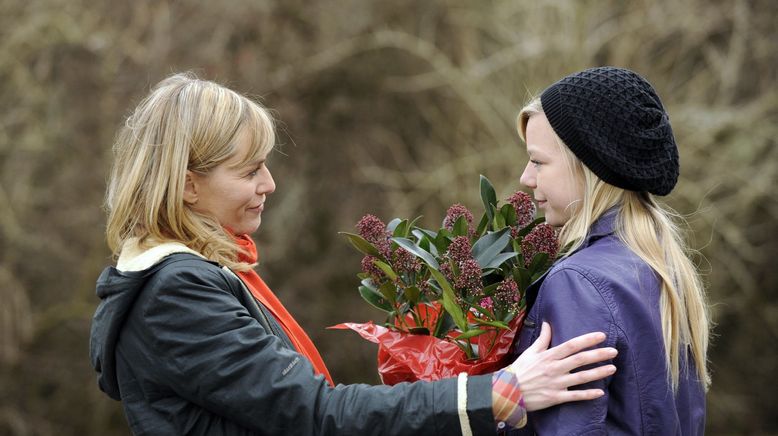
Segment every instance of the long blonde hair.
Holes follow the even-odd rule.
[[[677,389],[680,369],[681,347],[690,347],[697,371],[697,375],[707,389],[710,381],[707,365],[707,354],[709,331],[709,317],[704,288],[682,236],[679,227],[672,219],[678,215],[657,203],[651,194],[625,190],[604,182],[585,166],[557,136],[557,142],[566,157],[570,171],[584,185],[582,201],[571,206],[571,217],[560,230],[560,246],[571,245],[566,254],[573,253],[583,242],[593,223],[611,208],[617,207],[616,233],[623,243],[652,268],[661,281],[660,309],[666,362],[672,386]],[[540,98],[535,98],[521,110],[517,121],[520,137],[525,140],[526,126],[530,117],[543,112]]]
[[[237,270],[247,270],[252,266],[238,261],[239,247],[233,238],[214,218],[197,213],[184,203],[183,196],[187,169],[203,175],[235,155],[238,135],[246,131],[251,142],[245,163],[271,151],[275,141],[273,121],[267,111],[257,103],[219,84],[199,79],[190,72],[171,76],[158,83],[140,103],[117,134],[113,148],[114,160],[106,194],[108,218],[106,233],[108,244],[115,256],[119,255],[126,241],[136,237],[142,247],[168,241],[180,242],[210,259]]]

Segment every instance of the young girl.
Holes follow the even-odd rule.
[[[569,401],[593,399],[604,393],[598,388],[570,392],[565,388],[605,377],[616,371],[612,364],[570,375],[571,369],[614,357],[615,350],[607,348],[577,353],[604,340],[603,333],[589,334],[545,351],[550,337],[548,327],[529,351],[506,369],[493,374],[395,386],[333,385],[316,347],[252,267],[257,263],[257,250],[249,235],[258,229],[267,199],[276,186],[265,161],[275,142],[272,121],[263,107],[227,88],[186,75],[175,75],[159,83],[135,110],[117,136],[107,196],[109,245],[118,258],[117,266],[106,268],[97,281],[97,294],[101,301],[93,319],[90,352],[102,391],[122,402],[132,433],[154,435],[331,434],[335,435],[490,434],[500,424],[517,427],[525,422],[525,411]]]
[[[667,195],[675,186],[679,171],[678,152],[667,114],[652,86],[635,72],[619,68],[605,67],[585,70],[559,80],[521,110],[517,127],[527,146],[529,160],[520,181],[531,190],[548,223],[558,228],[561,245],[570,247],[566,255],[527,291],[528,313],[516,351],[523,352],[538,335],[541,321],[553,324],[552,343],[559,343],[586,331],[605,331],[608,336],[606,344],[620,351],[614,362],[620,371],[613,376],[593,383],[586,387],[603,389],[606,394],[595,401],[565,404],[529,414],[529,424],[520,434],[660,434],[703,435],[705,416],[705,394],[709,381],[706,360],[709,325],[703,288],[670,214],[653,197]]]

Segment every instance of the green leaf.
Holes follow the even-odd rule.
[[[534,276],[536,273],[545,271],[545,266],[547,265],[549,256],[548,253],[541,252],[536,254],[533,258],[531,263],[528,269]]]
[[[366,287],[378,293],[378,289],[375,284],[372,280],[371,278],[366,278],[362,280],[361,281],[361,285]]]
[[[359,292],[362,298],[368,303],[372,306],[382,311],[386,312],[390,312],[393,310],[393,306],[385,299],[379,294],[373,290],[365,286],[359,286]]]
[[[456,327],[456,325],[452,317],[448,312],[444,310],[438,318],[435,329],[434,334],[435,337],[442,338],[446,336],[450,331]]]
[[[452,232],[454,236],[468,236],[468,224],[466,219],[464,216],[460,216],[455,222]]]
[[[471,251],[473,256],[480,266],[488,265],[505,247],[510,239],[510,228],[505,228],[496,232],[489,233],[479,239],[473,246]]]
[[[496,206],[497,202],[496,195],[494,188],[490,181],[484,176],[480,174],[480,189],[481,197],[486,213],[488,216],[488,222],[492,222],[494,218],[492,206]]]
[[[338,232],[341,234],[346,236],[349,240],[352,245],[359,251],[365,254],[377,257],[381,257],[380,253],[374,246],[359,235],[346,232]]]
[[[492,295],[497,288],[502,283],[500,282],[496,282],[484,287],[482,291],[485,297],[486,296],[492,296]]]
[[[391,266],[384,262],[374,258],[373,262],[376,266],[384,272],[389,280],[394,281],[398,280],[398,275],[393,270]]]
[[[484,213],[477,227],[476,232],[476,238],[480,238],[485,232],[489,223],[489,219],[488,214]]]
[[[463,340],[471,338],[488,332],[488,330],[478,329],[473,329],[466,331],[459,335],[456,339],[459,340]]]
[[[518,234],[519,238],[523,238],[525,236],[537,225],[545,222],[545,218],[544,217],[540,217],[531,222],[521,229]]]
[[[507,226],[516,226],[518,222],[518,219],[515,208],[510,204],[504,204],[500,210],[500,214],[503,218]]]
[[[439,269],[439,265],[432,254],[414,244],[410,239],[394,237],[390,238],[401,247],[423,260],[423,261],[436,270]]]
[[[494,318],[493,314],[491,313],[486,309],[476,304],[469,304],[470,307],[489,319]]]
[[[416,227],[417,222],[422,218],[422,216],[418,216],[409,223],[408,229],[410,230]],[[403,236],[407,237],[408,236],[406,232],[406,235]]]
[[[531,275],[527,269],[522,267],[516,267],[513,271],[514,280],[518,285],[520,290],[523,291],[529,287],[533,281]]]
[[[452,287],[440,271],[431,268],[429,271],[441,287],[443,299],[443,308],[450,314],[458,328],[462,331],[467,330],[467,323],[466,318],[461,308],[457,303],[453,288]]]
[[[386,227],[388,232],[392,233],[394,232],[396,228],[402,221],[400,218],[394,218],[388,223]]]
[[[436,246],[438,253],[445,253],[450,243],[450,239],[448,236],[448,232],[444,230],[440,230],[442,231],[438,232],[434,240],[434,245]]]
[[[408,222],[407,220],[401,220],[397,225],[392,232],[392,235],[396,237],[407,237],[409,227]]]
[[[494,227],[493,225],[494,230],[498,230],[502,229],[506,227],[506,222],[504,217],[498,210],[494,215]]]
[[[390,282],[386,282],[379,287],[378,290],[383,297],[387,300],[394,306],[396,303],[396,296],[397,290],[395,285]]]
[[[497,328],[506,330],[510,327],[505,323],[501,321],[494,321],[478,319],[476,317],[475,322],[480,325],[495,327]]]
[[[425,235],[431,239],[429,240],[434,240],[437,236],[437,232],[422,228],[415,228],[412,233],[418,238],[420,239],[422,237],[416,232],[419,232]]]
[[[420,298],[421,294],[419,287],[414,286],[410,286],[405,288],[404,292],[404,296],[407,302],[413,306],[417,304]]]
[[[483,269],[489,269],[498,268],[506,261],[517,257],[518,253],[514,252],[509,252],[505,253],[500,253],[490,261],[487,265],[483,266]]]

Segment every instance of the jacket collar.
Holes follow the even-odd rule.
[[[590,245],[595,241],[605,236],[611,235],[615,232],[615,228],[618,209],[613,207],[601,215],[592,225],[580,248],[588,247]]]
[[[158,263],[164,258],[171,254],[178,253],[190,253],[204,258],[204,256],[196,251],[179,242],[168,242],[156,243],[152,241],[149,242],[150,246],[142,246],[139,242],[138,238],[129,238],[123,245],[117,263],[116,269],[123,272],[145,270]]]

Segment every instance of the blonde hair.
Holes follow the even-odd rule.
[[[267,111],[257,103],[219,84],[199,79],[191,72],[171,76],[158,83],[140,103],[119,131],[113,146],[114,160],[106,194],[108,218],[106,234],[109,247],[117,257],[128,239],[137,238],[142,247],[168,241],[180,242],[210,259],[236,270],[247,270],[252,266],[238,261],[239,246],[231,235],[212,217],[197,213],[184,203],[183,196],[187,170],[204,175],[236,154],[236,141],[242,132],[252,141],[244,163],[267,153],[273,148],[275,141],[273,121]]]
[[[604,182],[585,166],[557,136],[557,142],[566,157],[570,171],[583,183],[583,197],[581,202],[572,208],[571,218],[565,223],[560,232],[560,245],[569,246],[566,256],[580,247],[594,222],[610,209],[617,206],[616,234],[625,245],[652,268],[661,281],[660,309],[666,362],[673,390],[677,389],[679,379],[681,347],[690,347],[697,371],[697,376],[707,389],[710,381],[707,365],[707,354],[709,331],[709,317],[704,288],[681,235],[680,228],[673,220],[676,214],[657,203],[650,193],[624,190]],[[540,98],[535,98],[521,110],[517,122],[520,136],[524,141],[529,118],[543,112]]]

